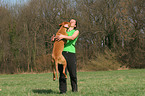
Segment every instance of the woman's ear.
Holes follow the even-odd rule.
[[[77,25],[73,26],[76,27],[76,26]]]

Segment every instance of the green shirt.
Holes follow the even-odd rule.
[[[67,42],[64,46],[63,52],[64,51],[71,52],[72,53],[76,53],[75,46],[76,42],[78,38],[78,36],[73,40],[67,40]],[[67,30],[67,32],[68,36],[72,36],[73,34],[76,30],[74,29],[68,32]]]

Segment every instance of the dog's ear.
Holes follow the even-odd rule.
[[[60,27],[65,24],[64,23],[64,22],[58,25],[60,26]]]
[[[62,25],[62,23],[58,25],[61,27]]]
[[[69,28],[71,25],[69,21],[68,24]]]

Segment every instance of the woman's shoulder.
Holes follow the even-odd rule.
[[[76,32],[79,33],[79,30],[75,29],[75,34]]]
[[[74,29],[68,32],[72,33],[70,34],[74,34],[75,32],[75,34],[80,32],[78,31],[80,30]]]
[[[78,36],[79,34],[79,30],[76,30],[72,33],[75,34]]]
[[[74,29],[73,28],[74,32],[79,32],[79,30],[78,29]]]

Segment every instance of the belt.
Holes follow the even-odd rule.
[[[72,53],[68,51],[64,51],[62,52],[74,54],[76,53]]]

